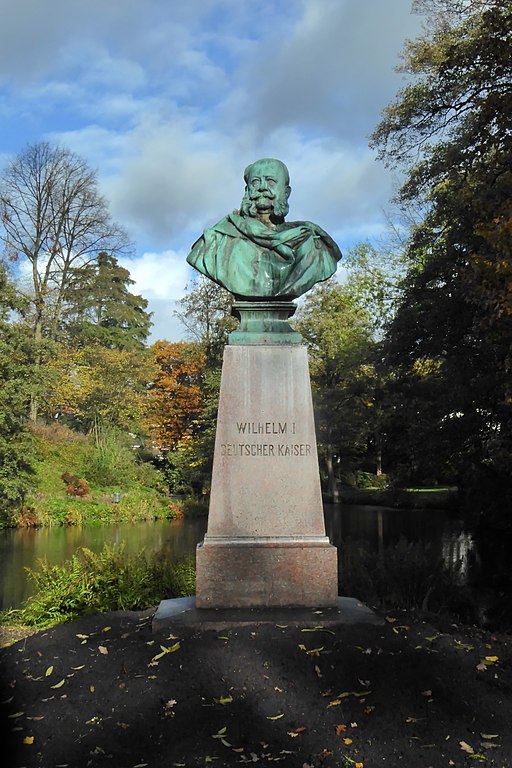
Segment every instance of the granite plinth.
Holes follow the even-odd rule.
[[[308,606],[333,607],[337,600],[337,552],[327,538],[265,541],[258,539],[248,542],[237,540],[211,540],[207,537],[196,553],[197,575],[196,588],[197,592],[196,603],[197,608],[230,608],[275,606],[290,607]]]
[[[208,528],[203,544],[197,550],[197,607],[286,606],[335,606],[338,594],[336,549],[329,544],[325,531],[309,374],[306,348],[298,345],[284,346],[229,346],[225,348],[215,446]]]

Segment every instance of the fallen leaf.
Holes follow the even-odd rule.
[[[103,655],[108,655],[108,648],[104,646],[100,645],[98,648],[99,652]]]
[[[22,711],[18,712],[17,712],[8,716],[11,719],[16,719],[24,715],[24,712]]]
[[[105,632],[107,632],[111,630],[111,626],[107,626],[105,627],[104,627],[102,631]]]
[[[463,751],[469,754],[474,754],[474,750],[469,744],[464,741],[459,741],[459,745],[462,751]]]
[[[284,713],[282,713],[275,716],[267,716],[267,719],[274,721],[281,719],[284,715]]]
[[[27,717],[27,720],[35,721],[39,721],[43,719],[44,719],[45,716],[34,716],[30,717]]]
[[[323,676],[318,665],[315,665],[314,669],[316,674],[318,678],[321,678]]]
[[[499,735],[497,734],[490,734],[480,733],[481,738],[485,740],[487,740],[499,738]]]
[[[28,745],[32,745],[34,742],[34,736],[28,736],[23,739],[23,744]]]
[[[426,691],[422,691],[422,695],[426,697],[431,697],[432,695],[432,690],[424,690]]]
[[[65,683],[65,679],[63,679],[56,684],[50,687],[53,689],[58,689],[62,687]]]
[[[396,618],[390,617],[391,616],[386,616],[385,619],[388,623],[392,624],[396,622]]]
[[[480,671],[484,671],[487,669],[487,665],[482,661],[476,667],[477,670]]]
[[[316,626],[312,628],[305,628],[301,629],[301,632],[321,632],[328,633],[332,635],[336,635],[334,631],[320,626]]]
[[[49,666],[46,670],[45,672],[45,676],[47,677],[51,675],[54,669],[54,667],[53,666]]]
[[[89,687],[90,692],[93,693],[95,692],[95,687],[92,683]]]
[[[79,665],[81,666],[73,667],[72,666],[72,670],[77,671],[82,669],[86,666],[84,665]]]
[[[490,749],[497,748],[500,746],[499,745],[493,742],[485,741],[481,742],[480,742],[479,746],[484,749]]]
[[[338,725],[336,725],[335,728],[336,735],[340,735],[341,733],[345,732],[347,728],[346,725],[342,724]]]
[[[486,664],[491,664],[496,663],[499,659],[499,657],[495,655],[491,655],[493,656],[486,656],[484,660]]]
[[[233,701],[233,697],[228,695],[227,697],[214,698],[214,702],[218,704],[225,705],[230,703]]]
[[[356,762],[355,764],[355,768],[364,768],[364,764],[361,762]]]
[[[311,649],[306,651],[307,654],[313,656],[320,656],[320,655],[324,649],[324,646],[320,647],[319,647]]]
[[[353,740],[351,738],[347,737],[345,738],[343,738],[343,743],[348,746],[349,745],[353,743]]]

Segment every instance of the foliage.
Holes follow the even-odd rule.
[[[147,338],[151,324],[151,315],[146,311],[148,303],[146,299],[132,293],[128,287],[134,283],[128,270],[120,266],[116,258],[103,251],[99,255],[84,266],[73,268],[63,294],[62,328],[65,339],[74,346],[103,346],[111,349],[128,350],[141,350]]]
[[[62,565],[49,565],[46,560],[38,561],[38,571],[29,570],[29,574],[37,589],[21,609],[8,611],[0,618],[4,623],[46,627],[68,621],[83,615],[119,610],[141,610],[156,605],[163,597],[179,597],[189,593],[195,582],[192,563],[185,561],[172,566],[163,556],[148,559],[144,551],[132,556],[126,555],[122,546],[106,545],[98,555],[83,547]]]
[[[202,404],[201,379],[205,364],[204,354],[198,344],[183,342],[171,343],[164,341],[158,341],[151,348],[156,366],[156,371],[151,384],[148,389],[145,407],[147,428],[150,436],[161,451],[167,451],[173,449],[184,439],[193,432],[194,422],[200,412]]]
[[[44,399],[41,404],[41,412],[48,418],[60,417],[72,425],[87,431],[97,423],[132,431],[139,431],[142,420],[147,382],[154,370],[146,351],[110,349],[97,345],[78,348],[60,346],[51,360],[44,365],[48,385]]]
[[[408,173],[400,194],[404,204],[420,200],[425,206],[425,218],[413,233],[407,254],[411,267],[404,284],[402,301],[388,334],[385,360],[394,373],[393,393],[394,411],[389,427],[399,451],[396,457],[403,478],[463,479],[476,468],[494,467],[512,476],[512,383],[511,374],[512,307],[512,172],[510,164],[510,136],[512,132],[512,46],[512,6],[506,0],[460,6],[456,15],[447,13],[448,3],[437,3],[437,14],[430,18],[429,32],[406,46],[402,69],[415,77],[388,108],[372,139],[388,163],[404,165]]]
[[[233,296],[223,288],[204,276],[199,276],[187,287],[188,291],[180,301],[180,309],[174,313],[182,322],[191,338],[202,346],[205,357],[205,362],[208,369],[221,366],[224,346],[227,342],[228,333],[237,327],[238,322],[231,314],[231,306],[233,302]]]
[[[363,542],[348,541],[343,545],[340,555],[340,571],[343,575],[344,592],[372,605],[383,608],[447,611],[463,600],[463,591],[460,586],[460,563],[448,568],[440,557],[433,555],[428,545],[421,542],[412,543],[402,537],[397,544],[385,547],[381,553],[369,551]]]
[[[205,370],[202,379],[202,390],[203,404],[200,412],[194,421],[192,435],[186,435],[174,446],[173,450],[167,452],[162,462],[162,468],[172,493],[180,493],[188,495],[205,496],[209,491],[209,486],[213,465],[213,459],[221,373],[220,369]]]
[[[171,567],[170,578],[170,589],[173,595],[178,597],[183,596],[194,596],[196,591],[196,577],[195,560],[190,556],[181,560]]]
[[[372,321],[352,290],[352,285],[348,283],[342,285],[333,280],[318,284],[307,296],[298,313],[296,326],[309,347],[310,367],[320,452],[328,466],[338,459],[343,471],[347,471],[360,462],[367,452],[374,433],[373,417],[374,407],[375,369],[373,363],[375,344],[372,331]]]
[[[27,495],[24,508],[12,516],[12,522],[19,525],[40,526],[65,525],[92,525],[169,518],[173,515],[163,475],[152,464],[138,460],[138,450],[131,447],[131,438],[118,432],[99,430],[98,447],[91,436],[75,433],[60,424],[44,426],[39,425],[33,429],[38,458],[35,464],[36,473],[34,490]],[[63,475],[76,477],[89,485],[89,493],[82,497],[67,495]],[[113,503],[113,495],[116,491],[121,494],[120,503]]]
[[[38,370],[44,358],[44,339],[54,339],[62,312],[67,289],[74,270],[85,265],[100,251],[115,253],[126,251],[129,247],[126,235],[121,228],[111,221],[106,202],[99,194],[96,175],[79,156],[64,148],[42,142],[28,146],[16,157],[8,161],[0,177],[0,237],[9,260],[13,262],[25,261],[29,264],[30,284],[18,286],[31,312],[24,311],[24,316],[29,319],[34,343],[34,365],[37,384]],[[35,387],[31,394],[30,417],[35,423],[38,415],[38,393]]]
[[[8,281],[6,271],[0,262],[0,511],[0,525],[5,522],[5,516],[21,505],[33,481],[33,472],[34,452],[30,433],[26,429],[25,418],[30,392],[29,387],[31,354],[32,350],[30,341],[22,330],[8,320],[10,312],[19,307],[12,285]]]

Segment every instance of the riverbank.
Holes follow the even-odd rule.
[[[352,488],[342,487],[340,491],[340,502],[348,504],[379,506],[398,509],[447,510],[455,510],[459,508],[459,497],[457,488],[437,488],[411,489],[400,488],[378,489]]]
[[[412,768],[473,765],[480,761],[491,767],[512,768],[512,649],[510,637],[402,613],[383,615],[380,625],[348,625],[322,629],[320,612],[316,628],[280,624],[243,626],[221,631],[178,631],[153,634],[151,628],[152,611],[94,615],[34,635],[0,652],[3,683],[0,693],[4,754],[10,748],[12,768],[65,765],[69,768],[116,766],[146,768],[245,764],[361,768],[403,763]]]

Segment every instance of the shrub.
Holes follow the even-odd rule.
[[[410,543],[402,537],[397,544],[386,547],[381,553],[367,551],[364,542],[347,541],[341,549],[340,558],[341,583],[343,594],[353,595],[359,599],[381,608],[397,608],[409,610],[423,610],[434,609],[438,611],[448,610],[463,600],[460,574],[462,562],[448,568],[442,559],[432,553],[429,545],[422,542]]]
[[[141,610],[156,605],[163,597],[178,597],[193,593],[195,586],[194,566],[192,559],[172,565],[163,555],[147,559],[144,550],[133,556],[127,556],[122,546],[106,545],[98,555],[83,547],[62,565],[49,565],[46,560],[38,561],[39,571],[29,570],[29,574],[36,587],[35,593],[29,597],[21,609],[8,611],[1,616],[2,622],[43,628],[74,619],[78,616],[116,610]]]

